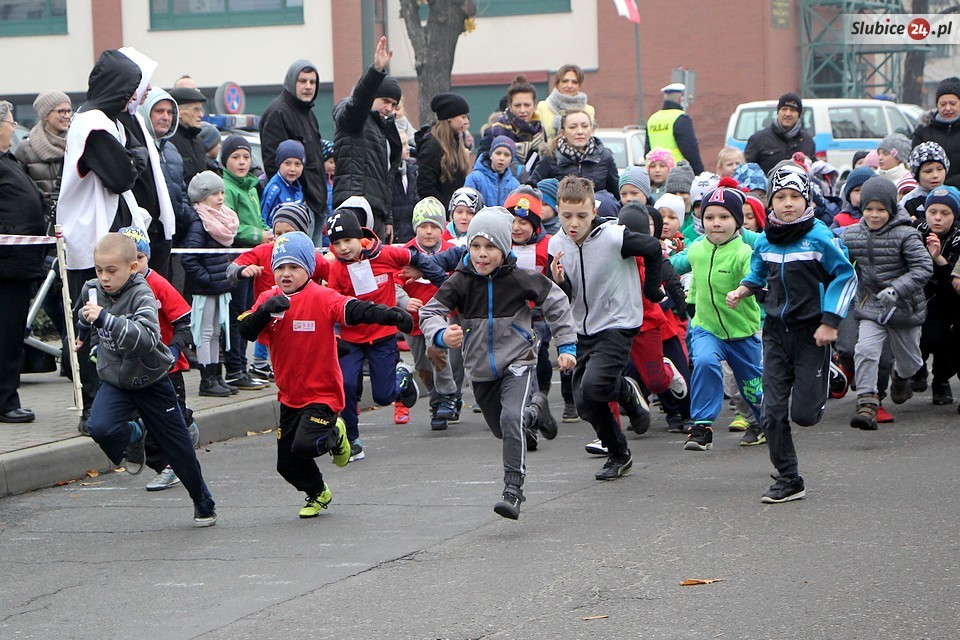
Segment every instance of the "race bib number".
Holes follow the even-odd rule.
[[[295,320],[292,327],[294,332],[315,332],[315,322],[311,320]]]
[[[512,250],[517,259],[517,266],[520,268],[530,270],[536,270],[536,246],[532,245],[525,245],[521,246],[514,246]]]
[[[373,274],[371,265],[369,261],[365,260],[360,262],[350,263],[348,266],[348,270],[355,295],[360,296],[377,290],[378,286],[375,278]]]

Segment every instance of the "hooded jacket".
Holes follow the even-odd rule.
[[[531,174],[529,182],[534,185],[541,180],[548,178],[554,178],[561,179],[568,175],[572,175],[587,178],[593,181],[596,191],[605,190],[612,194],[619,194],[619,173],[614,156],[610,150],[605,148],[603,144],[599,139],[595,139],[595,149],[579,163],[563,154],[558,150],[551,154],[545,155]]]
[[[239,225],[234,243],[234,247],[253,247],[261,244],[263,238],[262,231],[269,230],[261,214],[260,203],[256,188],[259,181],[256,177],[249,173],[241,178],[236,176],[226,169],[223,174],[225,190],[224,204],[236,212],[239,219]]]
[[[521,185],[508,166],[501,175],[497,173],[492,169],[489,153],[483,153],[477,158],[472,172],[467,175],[464,186],[471,187],[480,192],[483,197],[486,206],[503,206],[507,196]]]
[[[950,166],[944,184],[960,188],[960,118],[951,123],[942,122],[937,120],[938,111],[934,109],[921,117],[912,135],[911,146],[915,147],[923,142],[932,141],[940,145],[945,151],[950,162]]]
[[[322,152],[322,141],[317,119],[312,111],[317,95],[310,102],[305,102],[296,97],[296,80],[301,72],[307,70],[316,71],[316,66],[304,59],[298,59],[290,65],[285,75],[282,91],[264,110],[260,123],[261,149],[264,166],[268,179],[277,173],[276,151],[280,143],[289,138],[303,143],[306,160],[300,180],[303,189],[304,201],[316,218],[322,220],[327,207],[327,189]],[[363,194],[363,190],[356,193]]]

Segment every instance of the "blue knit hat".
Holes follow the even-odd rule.
[[[733,173],[733,178],[743,187],[750,191],[757,190],[765,192],[768,187],[768,181],[761,167],[756,163],[746,163],[738,166]]]
[[[960,217],[960,192],[955,187],[949,186],[940,186],[929,193],[925,201],[925,210],[929,210],[930,204],[942,204],[948,206],[956,217]]]
[[[854,188],[861,187],[867,180],[876,175],[873,169],[867,166],[862,166],[853,170],[849,173],[846,181],[843,187],[842,196],[843,201],[849,202],[850,194]]]
[[[135,241],[138,253],[142,253],[149,259],[151,256],[150,244],[148,235],[142,230],[136,227],[129,226],[118,229],[120,234],[131,238]]]
[[[507,149],[511,153],[511,157],[516,155],[516,149],[514,140],[504,135],[499,135],[492,139],[489,153],[492,157],[493,152],[502,147]]]
[[[306,162],[305,150],[303,144],[296,140],[288,139],[280,143],[277,148],[275,161],[278,166],[283,163],[286,159],[293,158],[299,159],[302,163]]]
[[[316,267],[316,249],[311,238],[301,231],[295,231],[284,234],[276,239],[271,258],[271,269],[276,270],[280,265],[291,263],[299,266],[312,275]]]
[[[559,181],[555,178],[549,178],[540,181],[537,183],[537,187],[541,192],[543,197],[542,202],[556,210],[557,206],[558,191]]]

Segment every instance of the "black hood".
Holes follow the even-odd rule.
[[[141,71],[137,64],[117,50],[106,50],[101,55],[89,75],[86,100],[77,111],[84,112],[99,110],[112,119],[116,118],[125,108],[137,89],[141,79]]]

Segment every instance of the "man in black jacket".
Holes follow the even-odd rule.
[[[315,66],[307,60],[300,59],[293,62],[287,70],[281,93],[267,106],[260,120],[261,151],[265,170],[268,179],[277,173],[276,151],[281,142],[289,139],[301,142],[304,148],[306,161],[300,179],[306,205],[314,216],[314,242],[318,246],[325,217],[327,190],[322,153],[322,141],[317,120],[312,110],[318,91],[318,73]]]
[[[180,153],[183,160],[183,174],[184,183],[188,185],[194,176],[206,169],[206,157],[204,144],[199,137],[201,131],[200,127],[204,113],[204,105],[208,99],[198,89],[186,87],[170,89],[169,94],[177,103],[179,114],[179,126],[170,140]]]
[[[402,146],[394,119],[395,109],[401,97],[401,88],[394,78],[386,75],[386,68],[392,57],[392,50],[388,50],[386,38],[381,36],[377,46],[373,65],[367,68],[355,87],[350,97],[343,100],[335,106],[333,113],[336,130],[335,140],[334,209],[352,195],[363,195],[371,205],[374,218],[374,231],[384,243],[393,242],[392,193],[393,176],[400,165]]]
[[[778,100],[776,119],[769,127],[759,130],[748,139],[744,153],[747,163],[758,163],[766,175],[782,160],[790,160],[797,151],[803,152],[808,158],[815,158],[815,145],[812,137],[802,129],[801,122],[803,108],[801,98],[793,93],[785,93]]]

